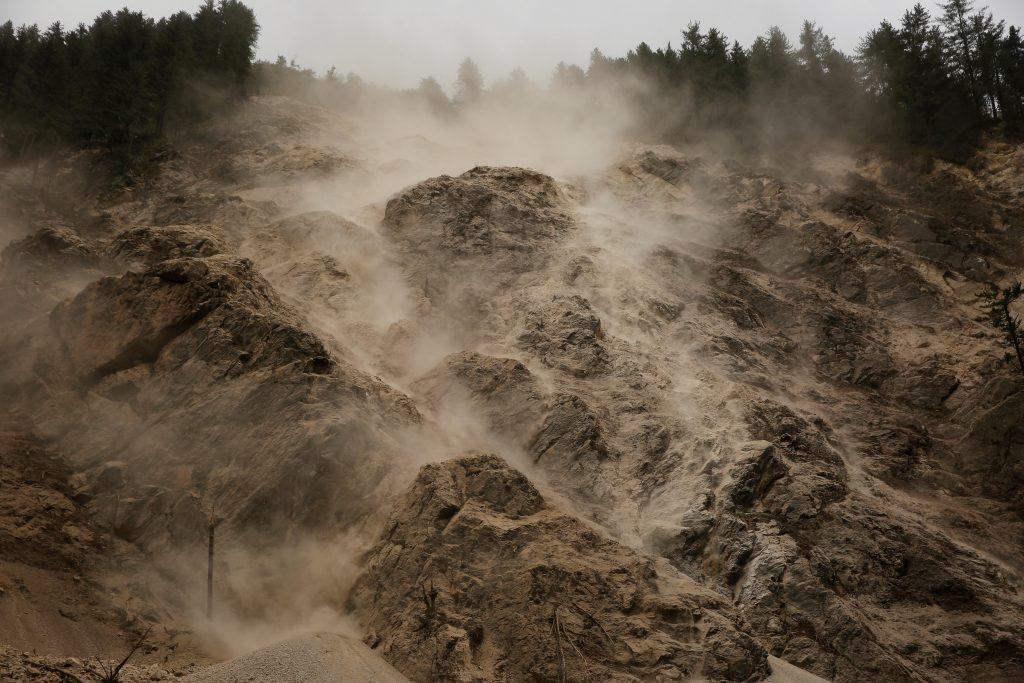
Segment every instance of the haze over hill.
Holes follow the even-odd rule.
[[[352,71],[366,79],[390,87],[411,88],[430,75],[448,88],[459,63],[467,54],[477,59],[490,82],[522,67],[532,80],[546,85],[552,66],[561,61],[585,65],[594,47],[612,55],[623,54],[643,39],[653,46],[680,45],[680,32],[691,20],[720,29],[746,46],[773,24],[796,36],[804,19],[816,21],[835,37],[838,49],[853,54],[861,38],[883,18],[897,24],[907,6],[887,0],[870,0],[854,3],[823,3],[810,0],[741,0],[730,2],[655,0],[627,3],[611,0],[562,0],[556,3],[528,0],[513,3],[442,0],[426,4],[412,0],[389,0],[341,5],[330,0],[308,0],[283,4],[274,0],[255,0],[249,3],[261,20],[262,29],[256,56],[269,61],[281,54],[323,74],[333,65],[344,73]],[[6,0],[4,14],[17,23],[35,23],[45,27],[57,19],[69,26],[91,21],[98,13],[115,6],[100,0]],[[155,17],[167,16],[183,8],[179,0],[136,0],[119,4]],[[1024,6],[1014,0],[996,0],[985,3],[995,15],[1014,25],[1024,25]]]
[[[843,53],[820,26],[808,22],[793,43],[777,28],[737,45],[708,25],[685,27],[681,47],[590,54],[587,65],[558,64],[549,85],[519,74],[488,81],[472,58],[460,63],[451,97],[431,79],[404,91],[279,60],[255,60],[256,36],[274,20],[229,0],[155,21],[123,9],[79,29],[0,26],[0,236],[0,355],[0,679],[88,680],[137,645],[119,680],[430,681],[1014,681],[1024,678],[1024,421],[1019,282],[1024,264],[1024,48],[1018,30],[957,1],[932,17],[922,5],[872,30],[856,53]]]

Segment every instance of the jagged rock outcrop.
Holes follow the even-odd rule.
[[[227,252],[227,248],[214,231],[190,225],[162,227],[141,226],[124,231],[116,236],[109,250],[111,257],[133,269],[140,269],[171,259],[213,256]]]
[[[15,240],[4,246],[0,258],[0,317],[20,321],[45,312],[63,298],[73,294],[86,284],[109,270],[111,265],[101,252],[69,227],[57,225],[48,225],[23,238]]]
[[[477,410],[482,413],[488,427],[501,435],[523,445],[543,414],[545,398],[537,380],[521,362],[507,358],[496,358],[473,352],[463,352],[449,356],[430,372],[416,380],[411,387],[417,396],[435,409],[454,402],[459,409]]]
[[[1003,563],[1007,547],[993,537],[966,541],[957,527],[964,513],[952,499],[925,509],[913,501],[929,486],[956,486],[964,495],[983,478],[961,461],[985,462],[1013,480],[1016,435],[1005,418],[1017,389],[992,397],[977,376],[995,372],[974,340],[990,336],[971,322],[970,298],[948,285],[908,242],[917,237],[906,231],[890,242],[884,230],[861,231],[866,221],[890,220],[879,207],[899,201],[872,181],[851,190],[826,223],[807,219],[821,214],[819,194],[796,183],[772,187],[728,208],[736,217],[729,239],[745,248],[718,251],[699,320],[682,322],[712,340],[701,345],[701,360],[715,365],[735,396],[746,396],[746,436],[760,442],[730,445],[691,464],[666,475],[650,495],[648,543],[692,574],[716,582],[735,596],[743,621],[772,653],[834,680],[961,680],[978,676],[1007,681],[1021,675],[1022,651],[1012,643],[1022,629],[1016,559]],[[1004,507],[988,519],[1019,539],[1021,526]],[[941,204],[917,208],[931,225],[947,225]],[[985,489],[987,510],[1017,486]],[[945,260],[964,279],[976,277],[966,259]],[[988,232],[986,217],[977,239],[996,245],[1006,236]],[[845,229],[837,216],[855,215],[862,224]],[[990,251],[1013,262],[1017,247]],[[658,277],[679,278],[679,268],[658,270]],[[718,183],[740,183],[741,179],[725,173]],[[928,196],[952,181],[940,177]],[[809,369],[817,379],[793,381]],[[965,609],[972,611],[975,626],[964,622]],[[1001,447],[1009,457],[1004,462],[992,449]]]
[[[492,295],[511,284],[517,276],[542,266],[555,244],[571,232],[575,224],[570,201],[573,192],[542,173],[522,168],[477,167],[457,177],[442,176],[425,181],[402,192],[388,202],[384,216],[384,225],[403,253],[403,268],[411,282],[432,305],[465,316],[485,308]]]
[[[550,506],[526,478],[495,456],[477,456],[425,467],[411,488],[399,499],[380,539],[366,557],[366,571],[353,590],[352,605],[367,630],[366,641],[414,680],[608,680],[703,678],[712,681],[753,681],[767,674],[765,653],[731,624],[726,601],[668,568],[605,538],[576,519]]]
[[[355,520],[375,512],[374,489],[401,470],[397,444],[388,431],[415,424],[419,415],[408,399],[336,358],[293,310],[284,304],[246,258],[214,256],[165,260],[145,270],[101,279],[55,309],[51,317],[52,341],[45,347],[21,389],[24,393],[47,391],[49,406],[37,416],[37,428],[58,442],[80,468],[115,459],[126,462],[127,489],[118,493],[121,515],[139,515],[138,523],[126,524],[156,538],[175,527],[174,517],[195,518],[196,490],[218,500],[218,513],[242,529],[258,529],[261,535],[295,526],[320,527],[338,518]]]
[[[595,315],[589,302],[584,297],[555,295],[549,303],[538,310],[533,310],[528,313],[524,328],[517,339],[520,347],[535,354],[543,364],[577,377],[584,378],[608,373],[610,364],[609,355],[602,343],[604,336],[599,318]]]

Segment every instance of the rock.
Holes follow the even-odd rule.
[[[91,559],[94,546],[157,562],[204,543],[208,501],[216,498],[226,541],[268,557],[288,539],[378,538],[352,600],[368,643],[422,680],[557,680],[561,661],[569,680],[761,679],[765,650],[838,682],[1023,680],[1020,388],[976,302],[986,282],[1011,280],[1024,264],[1021,151],[1009,143],[985,144],[967,168],[939,160],[901,162],[832,153],[773,168],[770,159],[698,159],[667,147],[641,146],[604,170],[563,183],[534,170],[485,167],[417,182],[381,205],[354,206],[413,178],[417,164],[392,157],[437,158],[452,151],[425,138],[359,146],[343,116],[283,98],[255,96],[152,161],[158,173],[132,186],[63,192],[102,163],[93,151],[55,162],[47,206],[11,172],[0,177],[2,212],[49,230],[15,243],[0,262],[0,389],[6,409],[43,440],[0,469],[0,552],[80,578],[75,591],[92,586]],[[395,524],[380,533],[388,510],[440,443],[467,443],[507,453],[537,485],[490,458],[431,465],[393,511]],[[330,591],[306,581],[249,582],[238,604],[282,606],[268,585],[289,585],[288,607],[310,592],[338,603],[348,565],[327,563]],[[347,174],[329,203],[352,214],[308,210],[308,184]],[[132,613],[172,619],[177,609],[138,604]]]
[[[126,482],[126,463],[114,461],[105,463],[96,468],[92,478],[95,491],[102,493],[113,491],[122,488]]]
[[[542,265],[555,245],[570,234],[576,224],[569,205],[569,192],[546,175],[522,168],[477,167],[457,177],[442,176],[425,181],[403,191],[388,202],[384,217],[384,226],[403,254],[403,265],[411,280],[434,306],[456,312],[459,319],[486,308],[490,295],[508,286],[518,275]]]
[[[968,433],[964,437],[958,465],[970,476],[977,477],[988,494],[1015,501],[1020,501],[1021,486],[1024,481],[1024,425],[1019,418],[1024,414],[1024,392],[1018,390],[980,414]]]
[[[756,501],[764,496],[770,486],[777,480],[787,474],[788,470],[782,460],[776,453],[773,445],[765,440],[746,444],[741,449],[741,454],[739,459],[730,471],[731,481],[726,488],[730,501],[738,507],[749,507]]]
[[[426,466],[395,507],[384,533],[366,558],[366,570],[353,591],[352,604],[364,627],[378,636],[381,653],[404,674],[416,680],[443,676],[453,680],[556,679],[561,669],[568,680],[631,680],[654,677],[672,679],[702,676],[711,681],[743,681],[766,674],[766,656],[756,643],[736,630],[726,615],[727,604],[678,574],[608,539],[548,504],[525,477],[494,456],[478,456]]]
[[[641,149],[634,153],[631,161],[639,170],[657,177],[669,183],[675,183],[685,177],[695,162],[681,155],[670,147],[661,146],[655,148]]]
[[[100,262],[101,255],[75,232],[69,228],[61,226],[46,226],[29,236],[10,243],[4,248],[2,256],[5,266],[9,268],[11,263],[18,263],[22,268],[79,266],[94,267]]]
[[[900,400],[912,406],[928,410],[938,410],[961,384],[960,380],[949,368],[952,363],[933,358],[908,369],[906,373],[890,380],[893,394]]]
[[[110,248],[111,257],[122,262],[133,268],[145,268],[170,259],[206,257],[224,253],[226,248],[219,237],[211,230],[190,226],[173,226],[169,227],[139,227],[119,233]]]
[[[604,336],[600,320],[593,312],[589,302],[584,297],[555,295],[547,304],[528,313],[524,328],[517,340],[520,348],[533,352],[544,365],[558,369],[575,377],[584,378],[597,376],[609,372],[611,364],[609,355],[602,342]]]
[[[366,492],[386,481],[396,442],[387,432],[406,430],[420,418],[406,398],[334,356],[294,311],[284,304],[247,259],[217,256],[166,260],[145,271],[97,281],[72,300],[58,306],[51,317],[52,339],[36,365],[51,389],[62,387],[61,399],[39,422],[82,468],[115,455],[124,462],[125,479],[132,484],[117,495],[136,502],[124,506],[123,533],[142,543],[141,530],[154,539],[183,522],[167,515],[197,484],[235,492],[222,512],[226,520],[242,529],[259,527],[264,538],[295,525],[317,524],[337,514],[338,507],[373,509],[373,498]],[[363,493],[348,495],[340,492],[350,485]],[[293,495],[296,503],[282,508],[279,503]],[[179,538],[190,533],[178,528]]]
[[[23,321],[48,310],[58,301],[77,292],[82,286],[106,272],[110,265],[101,250],[68,227],[48,224],[30,235],[7,244],[0,255],[0,316],[11,321]],[[0,336],[13,332],[9,328],[0,332]]]
[[[470,406],[481,409],[490,428],[516,442],[525,443],[544,410],[544,398],[536,380],[523,364],[513,359],[496,358],[473,352],[461,352],[447,357],[435,368],[412,384],[413,391],[435,408],[454,401],[459,408]]]
[[[416,242],[425,250],[443,250],[457,259],[480,255],[504,258],[506,263],[514,265],[513,257],[520,252],[527,254],[566,234],[574,224],[563,192],[549,176],[522,168],[477,167],[457,177],[441,176],[410,188],[388,202],[384,222],[406,246]],[[520,260],[517,270],[528,264]]]
[[[231,242],[243,238],[245,228],[264,225],[278,212],[278,207],[271,201],[248,201],[237,195],[229,195],[218,192],[191,192],[169,196],[163,199],[155,208],[152,215],[153,226],[199,225],[213,225],[222,227],[228,235]]]
[[[554,398],[551,408],[542,425],[532,436],[528,449],[535,461],[556,470],[593,469],[611,455],[603,437],[601,420],[583,400],[574,395],[560,394]]]

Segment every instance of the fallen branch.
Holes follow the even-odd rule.
[[[150,626],[140,637],[126,655],[117,666],[112,668],[107,664],[100,663],[102,672],[98,679],[103,683],[119,683],[120,679],[120,673],[123,668],[131,658],[145,642],[154,627]]]

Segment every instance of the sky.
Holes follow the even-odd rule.
[[[680,31],[691,21],[700,21],[705,27],[716,26],[748,47],[753,38],[775,24],[784,29],[795,42],[803,18],[819,22],[843,51],[852,52],[863,35],[885,18],[895,21],[914,0],[534,0],[244,0],[255,10],[261,26],[258,57],[271,60],[280,54],[320,73],[334,65],[340,73],[354,72],[371,81],[390,86],[414,87],[423,76],[434,76],[445,86],[453,81],[459,63],[466,55],[475,58],[489,81],[505,76],[517,66],[544,84],[559,60],[586,66],[591,50],[597,47],[610,56],[620,56],[643,40],[656,47],[671,42],[678,46]],[[0,0],[0,20],[47,25],[58,19],[68,25],[87,22],[102,10],[125,6],[158,17],[199,6],[199,0]],[[992,0],[987,4],[996,17],[1024,26],[1024,0]],[[933,1],[924,3],[931,10],[937,6]]]

